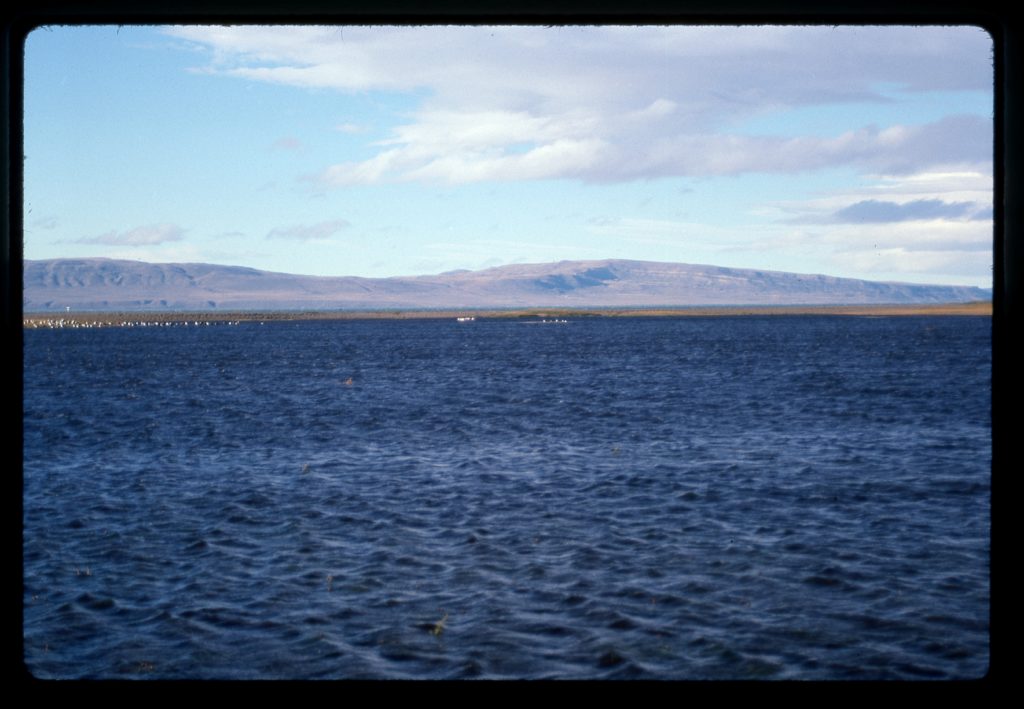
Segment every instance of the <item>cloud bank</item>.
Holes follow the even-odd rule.
[[[595,183],[675,176],[737,175],[750,172],[789,173],[846,165],[876,174],[911,174],[925,170],[984,167],[992,160],[992,124],[988,116],[950,116],[925,124],[866,125],[827,136],[744,135],[734,128],[748,118],[808,106],[890,102],[892,86],[903,92],[991,90],[990,37],[973,27],[423,27],[415,28],[229,27],[225,28],[174,28],[168,32],[211,50],[210,71],[245,79],[356,94],[369,91],[422,92],[422,104],[363,160],[338,160],[306,178],[336,186],[383,182],[428,181],[447,183],[572,178]]]
[[[874,200],[861,201],[837,211],[833,216],[835,221],[851,223],[874,222],[893,222],[924,219],[961,218],[969,213],[973,207],[972,203],[964,202],[949,203],[932,198],[931,200],[917,200],[903,204]]]

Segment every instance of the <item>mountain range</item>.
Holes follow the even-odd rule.
[[[991,290],[974,287],[881,282],[827,276],[713,266],[614,259],[500,266],[478,271],[459,270],[435,275],[384,278],[303,276],[241,267],[197,263],[163,264],[99,258],[24,260],[24,312],[66,311],[225,310],[310,310],[333,309],[364,310],[459,308],[574,307],[624,307],[748,305],[926,304],[991,300]]]

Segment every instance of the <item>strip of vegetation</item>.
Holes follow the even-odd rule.
[[[376,310],[356,311],[346,310],[300,311],[172,312],[111,312],[25,313],[23,323],[26,328],[201,325],[259,322],[316,320],[421,319],[451,319],[472,317],[476,319],[529,319],[613,317],[680,317],[794,315],[904,316],[927,315],[992,315],[992,302],[904,305],[779,306],[705,306],[693,307],[584,309],[564,308],[533,308],[498,310]]]

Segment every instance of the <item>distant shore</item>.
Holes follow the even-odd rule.
[[[578,318],[609,317],[692,317],[834,315],[861,316],[936,316],[957,315],[992,316],[992,302],[966,303],[901,305],[748,306],[706,306],[651,308],[552,308],[408,310],[258,311],[189,311],[24,313],[23,324],[25,328],[139,326],[145,325],[227,323],[312,320],[348,320],[393,319],[397,320],[473,318],[485,319]]]

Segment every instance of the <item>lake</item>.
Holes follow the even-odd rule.
[[[178,678],[963,679],[988,671],[991,444],[991,317],[752,316],[748,317],[581,318],[555,323],[502,319],[261,322],[174,327],[26,330],[24,389],[24,657],[30,672],[41,678]]]

